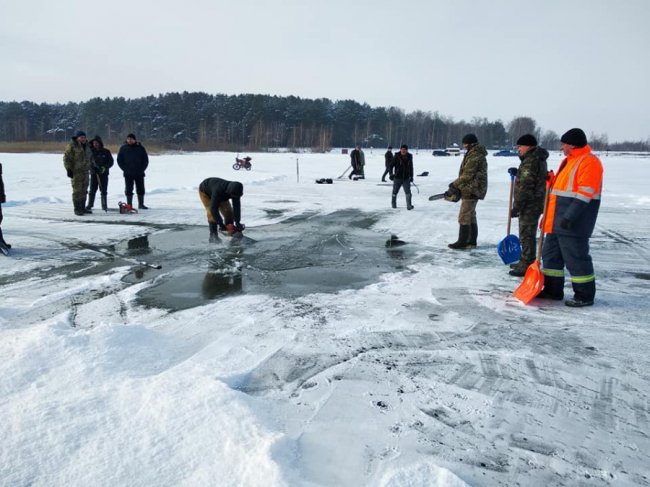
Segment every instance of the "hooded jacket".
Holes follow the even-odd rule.
[[[486,151],[485,147],[477,143],[469,144],[469,146],[460,167],[458,178],[452,183],[461,193],[461,198],[473,200],[478,199],[482,200],[486,196],[488,184]]]
[[[73,172],[73,174],[80,174],[84,172],[88,172],[93,160],[92,152],[88,143],[82,144],[78,141],[77,137],[72,137],[72,140],[66,149],[63,158],[65,169]]]
[[[584,147],[572,149],[570,153],[561,163],[551,187],[549,197],[544,225],[544,232],[576,237],[590,237],[593,232],[599,209],[601,197],[603,169],[601,161],[591,152],[590,145]],[[563,218],[570,222],[569,228],[562,228],[560,224]]]
[[[219,207],[221,203],[230,199],[232,200],[234,222],[239,225],[241,218],[241,203],[240,199],[243,194],[243,185],[239,182],[230,181],[219,178],[207,178],[200,183],[199,187],[199,191],[210,197],[210,211],[218,223],[223,223],[219,211]]]
[[[104,147],[103,142],[100,136],[96,136],[91,142],[91,148],[93,155],[94,161],[91,167],[91,172],[95,174],[103,174],[108,175],[110,169],[114,163],[113,157],[109,150]],[[100,145],[100,149],[94,149],[92,142],[97,141]]]

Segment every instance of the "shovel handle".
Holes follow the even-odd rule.
[[[508,211],[507,226],[507,230],[506,235],[510,235],[511,224],[512,214],[512,205],[514,189],[514,184],[515,176],[511,173],[510,172],[511,181],[509,194]]]
[[[548,172],[547,177],[544,204],[542,216],[540,223],[540,235],[538,240],[538,244],[536,257],[538,262],[541,261],[541,257],[545,233],[544,230],[547,213],[548,202],[551,188],[554,182],[555,176],[552,170]]]

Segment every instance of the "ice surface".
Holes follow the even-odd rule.
[[[596,306],[570,310],[560,302],[523,305],[510,295],[519,281],[508,274],[495,249],[505,234],[510,160],[489,157],[489,196],[478,205],[479,248],[453,252],[445,246],[457,237],[457,204],[426,199],[444,190],[457,173],[460,158],[433,158],[428,150],[413,154],[416,173],[429,170],[430,176],[416,178],[412,212],[399,194],[397,211],[390,208],[390,187],[380,184],[384,150],[366,150],[366,181],[337,180],[350,159],[336,150],[329,154],[253,154],[253,171],[232,171],[233,153],[152,155],[146,181],[148,210],[132,216],[100,211],[83,218],[73,216],[69,184],[59,154],[0,154],[7,196],[2,229],[14,252],[0,261],[0,485],[247,485],[426,486],[493,485],[650,485],[650,407],[649,310],[650,158],[606,155],[603,201],[591,247],[598,278]],[[213,175],[243,182],[242,212],[249,243],[208,245],[205,215],[196,191],[202,179]],[[123,184],[118,170],[111,171],[108,203],[116,210]],[[240,279],[238,292],[222,292],[223,279]],[[128,240],[148,235],[150,247],[128,248]],[[406,244],[387,250],[384,243],[393,234]],[[167,307],[175,293],[191,304]],[[162,270],[139,266],[138,261],[162,262]],[[557,168],[561,156],[553,152],[548,167]],[[160,306],[144,298],[157,289]],[[315,185],[319,178],[335,178],[332,185]],[[322,282],[322,289],[295,284]],[[294,275],[280,274],[294,265]]]

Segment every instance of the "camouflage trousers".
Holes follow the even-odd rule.
[[[538,227],[539,213],[535,212],[536,213],[521,212],[518,218],[519,222],[519,238],[521,245],[522,252],[521,253],[520,261],[526,269],[536,258],[536,235]]]
[[[458,221],[459,225],[466,225],[477,224],[476,209],[477,204],[479,200],[462,199],[458,217]]]
[[[75,171],[73,174],[73,178],[71,178],[72,194],[72,201],[82,201],[85,203],[89,185],[89,172],[87,169],[83,171]]]

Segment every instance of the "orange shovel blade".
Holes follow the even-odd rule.
[[[541,292],[544,282],[544,277],[540,269],[538,260],[535,260],[528,268],[522,282],[517,289],[514,290],[513,295],[525,304],[527,304]]]

